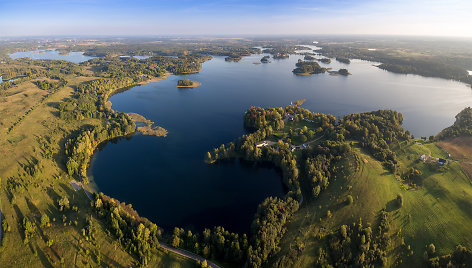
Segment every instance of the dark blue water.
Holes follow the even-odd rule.
[[[71,52],[65,55],[62,55],[58,52],[50,49],[48,50],[41,50],[33,51],[19,52],[13,53],[9,55],[12,59],[25,58],[29,58],[33,60],[40,59],[63,60],[78,63],[84,62],[95,57],[92,57],[83,55],[84,52]]]
[[[200,87],[189,89],[176,89],[177,80],[184,76],[171,76],[166,80],[137,87],[112,97],[113,109],[124,112],[135,112],[143,115],[167,129],[169,133],[166,138],[136,135],[131,138],[108,144],[95,155],[91,171],[100,190],[106,194],[133,205],[141,215],[168,229],[174,226],[194,226],[198,228],[221,225],[232,231],[247,232],[258,204],[265,198],[272,195],[283,196],[283,190],[279,174],[273,169],[234,163],[206,165],[203,161],[206,152],[223,143],[229,142],[243,134],[243,113],[252,105],[265,107],[284,106],[297,99],[306,98],[305,107],[313,111],[332,114],[339,116],[354,112],[362,112],[380,109],[395,109],[405,114],[404,126],[416,135],[433,135],[453,122],[455,114],[465,107],[472,104],[472,95],[469,87],[461,83],[412,75],[397,75],[378,69],[369,62],[355,60],[349,65],[333,62],[325,67],[348,68],[353,75],[347,77],[324,74],[309,76],[296,76],[291,72],[299,56],[292,56],[287,60],[274,60],[271,64],[253,65],[262,58],[262,54],[244,58],[240,63],[225,62],[223,57],[217,57],[203,65],[204,70],[198,74],[189,75],[184,77],[203,83]]]

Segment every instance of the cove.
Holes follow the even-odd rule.
[[[244,134],[243,123],[243,114],[251,106],[275,107],[284,106],[295,100],[307,98],[303,106],[315,112],[332,114],[338,117],[349,113],[370,111],[380,109],[394,109],[404,114],[404,126],[416,136],[429,136],[452,124],[457,113],[472,102],[471,88],[462,83],[440,79],[390,73],[379,69],[371,62],[354,60],[348,65],[334,61],[330,64],[321,64],[334,69],[347,68],[352,75],[347,77],[324,74],[309,76],[296,76],[291,72],[300,56],[292,54],[288,60],[272,60],[272,63],[255,65],[263,55],[254,55],[244,58],[239,62],[225,62],[223,57],[217,57],[203,64],[203,71],[197,74],[181,76],[171,76],[165,80],[136,87],[112,97],[113,109],[123,112],[134,112],[142,115],[168,130],[168,136],[164,138],[138,135],[109,143],[96,153],[89,171],[101,192],[132,205],[139,213],[169,231],[175,226],[182,227],[193,226],[198,229],[220,225],[231,231],[247,233],[258,204],[268,196],[280,196],[284,195],[280,177],[275,169],[268,167],[256,167],[239,162],[208,165],[203,162],[206,152],[223,143],[227,143]],[[185,78],[202,83],[200,87],[189,89],[176,89],[177,80]]]

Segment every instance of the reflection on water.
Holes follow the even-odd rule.
[[[225,62],[222,56],[205,63],[201,73],[183,76],[171,76],[166,80],[137,87],[112,97],[113,108],[118,111],[139,113],[168,130],[168,136],[164,138],[137,135],[127,140],[121,140],[115,144],[109,144],[96,154],[91,171],[101,191],[118,199],[133,204],[140,214],[167,228],[174,226],[194,226],[198,228],[222,225],[233,231],[248,231],[251,220],[258,204],[268,195],[283,195],[279,174],[272,168],[247,166],[238,162],[207,166],[203,161],[206,152],[223,143],[230,142],[244,133],[242,116],[250,106],[274,107],[286,105],[295,100],[305,98],[304,107],[316,112],[332,114],[338,117],[349,113],[370,111],[380,109],[396,109],[404,114],[404,126],[417,136],[433,135],[454,122],[455,115],[465,107],[472,104],[471,88],[462,83],[447,80],[409,75],[394,74],[374,67],[372,62],[352,60],[351,64],[344,64],[333,60],[331,64],[320,64],[334,69],[347,68],[352,75],[347,77],[324,74],[309,76],[296,76],[291,72],[300,56],[291,54],[289,59],[275,60],[268,64],[254,65],[263,55],[244,57],[240,62]],[[185,77],[201,83],[200,87],[184,90],[176,89],[177,80]]]

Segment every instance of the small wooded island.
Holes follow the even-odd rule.
[[[329,74],[332,75],[340,75],[347,76],[352,74],[346,69],[340,69],[337,71],[332,71],[328,70]]]
[[[270,57],[271,56],[264,56],[260,61],[263,63],[271,63],[270,59],[269,61]]]
[[[317,62],[308,61],[304,61],[300,59],[296,64],[297,69],[296,67],[292,72],[298,75],[308,75],[315,74],[324,73],[328,70],[326,68],[322,68]]]
[[[326,64],[330,64],[331,63],[331,59],[327,58],[322,58],[317,60],[319,61]]]
[[[180,88],[193,88],[197,87],[201,85],[199,82],[192,81],[189,79],[181,79],[183,80],[178,80],[177,87]]]
[[[239,62],[242,58],[242,56],[237,54],[232,54],[228,56],[225,59],[225,61],[232,62]]]

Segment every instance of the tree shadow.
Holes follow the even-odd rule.
[[[37,246],[36,247],[36,251],[40,260],[44,267],[49,267],[53,268],[55,267],[51,264],[49,259],[43,251]]]
[[[17,225],[19,233],[20,236],[23,241],[25,239],[24,232],[22,230],[22,228],[23,224],[22,219],[24,219],[24,215],[23,214],[17,205],[15,205],[17,204],[13,205],[13,210],[14,208],[15,212],[17,215],[16,220],[17,218]]]
[[[396,198],[395,199],[388,201],[386,205],[386,211],[389,212],[390,212],[400,209],[400,204],[399,206],[398,202]]]

